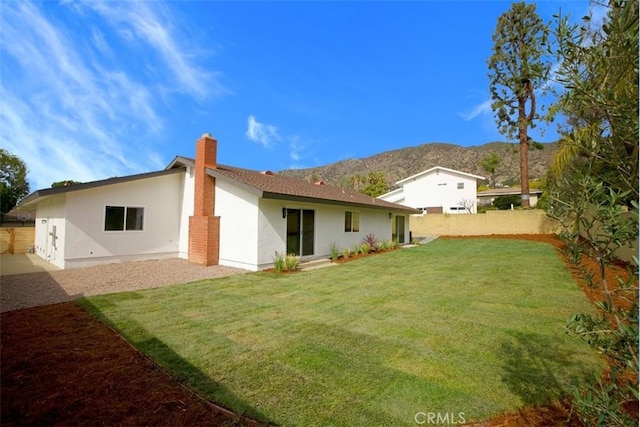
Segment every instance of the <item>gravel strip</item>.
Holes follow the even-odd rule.
[[[86,296],[145,289],[245,273],[247,270],[220,266],[212,266],[206,267],[192,264],[183,259],[164,259],[166,260],[130,262],[64,270],[4,276],[0,278],[0,312],[8,311],[69,301],[82,296]]]

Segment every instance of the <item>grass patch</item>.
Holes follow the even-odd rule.
[[[255,273],[137,292],[92,297],[79,301],[99,318],[121,331],[127,340],[211,400],[247,416],[283,425],[413,425],[416,412],[464,413],[466,421],[481,420],[528,405],[543,404],[567,394],[572,384],[583,381],[602,364],[588,345],[564,333],[565,322],[573,313],[593,311],[550,244],[513,240],[471,239],[467,240],[438,240],[424,246],[391,252],[330,268],[283,276]]]

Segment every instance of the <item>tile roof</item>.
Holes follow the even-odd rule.
[[[217,178],[226,178],[243,184],[261,192],[263,198],[306,201],[333,204],[353,205],[413,213],[420,213],[416,209],[388,202],[354,191],[323,183],[312,183],[302,179],[283,176],[268,171],[262,172],[218,164],[215,169],[211,168],[207,169],[208,174]],[[178,156],[167,168],[185,165],[193,166],[195,160]]]

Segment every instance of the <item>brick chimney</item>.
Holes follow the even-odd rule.
[[[213,169],[217,168],[217,141],[206,132],[196,143],[196,154],[194,172],[194,214],[189,219],[189,245],[188,260],[193,263],[207,266],[212,265],[217,265],[219,260],[219,249],[220,217],[214,216],[215,198],[215,179],[206,173],[206,168]]]

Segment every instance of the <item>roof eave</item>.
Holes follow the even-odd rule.
[[[47,198],[57,195],[64,194],[71,192],[85,190],[104,186],[150,178],[181,172],[182,167],[175,167],[172,169],[168,169],[157,171],[100,180],[60,187],[37,190],[30,194],[18,203],[18,207],[28,207],[36,204]]]
[[[195,163],[194,159],[186,157],[180,156],[175,156],[173,160],[165,167],[165,171],[166,170],[182,167],[193,167]]]
[[[377,205],[364,203],[343,201],[337,200],[294,195],[270,192],[263,192],[262,197],[266,199],[289,201],[294,201],[332,205],[367,208],[380,210],[384,210],[398,212],[404,212],[410,214],[419,214],[421,211],[411,208],[399,205],[392,206],[386,205]]]
[[[484,177],[456,170],[439,166],[436,166],[431,168],[408,177],[396,182],[396,185],[401,185],[411,180],[414,180],[435,170],[441,170],[450,172],[468,177],[474,178],[477,180],[485,180],[486,178]]]

